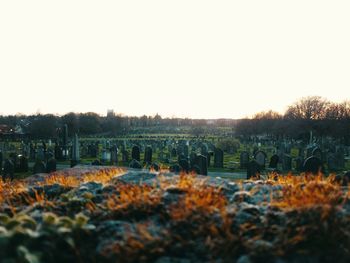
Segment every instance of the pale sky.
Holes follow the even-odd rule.
[[[86,112],[91,111],[103,114],[109,109],[128,115],[153,115],[201,118],[241,118],[268,109],[283,112],[287,106],[304,96],[319,95],[336,102],[350,98],[350,1],[293,0],[219,1],[164,0],[154,1],[86,1],[62,0],[56,1],[0,0],[0,114],[33,113],[49,113]]]

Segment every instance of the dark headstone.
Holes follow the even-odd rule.
[[[46,172],[48,173],[55,172],[57,169],[56,164],[56,160],[54,158],[50,158],[47,163],[46,168]]]
[[[272,155],[270,159],[269,168],[271,168],[276,169],[279,161],[279,156],[277,154],[273,154],[275,155]]]
[[[223,168],[224,154],[223,150],[222,150],[218,148],[217,147],[214,151],[214,167],[217,168]]]
[[[15,172],[18,172],[18,157],[16,153],[10,153],[9,158],[9,160],[10,158],[14,166]]]
[[[175,165],[171,165],[169,168],[169,171],[175,173],[179,173],[181,169],[179,165],[177,164],[173,164]]]
[[[329,153],[327,158],[327,162],[328,170],[331,171],[337,171],[339,169],[337,163],[338,165],[338,162],[335,154],[333,153]]]
[[[140,162],[140,148],[137,146],[133,146],[132,149],[131,157],[132,159],[137,161]]]
[[[289,154],[285,154],[283,155],[282,164],[282,170],[287,171],[291,171],[292,169],[292,159],[290,155]]]
[[[207,158],[205,156],[201,155],[197,155],[195,161],[195,165],[197,165],[198,166],[200,170],[200,174],[202,175],[206,175],[208,174],[207,171]]]
[[[19,159],[19,161],[18,168],[17,166],[19,172],[28,172],[28,160],[25,156],[21,155],[20,155],[18,159]]]
[[[15,165],[13,163],[11,159],[6,159],[4,164],[3,177],[4,180],[8,179],[13,180],[14,178]]]
[[[148,146],[148,147],[145,148],[144,161],[145,163],[150,164],[152,163],[152,148]]]
[[[63,150],[61,146],[59,146],[56,142],[55,147],[55,159],[59,160],[63,160]]]
[[[201,155],[206,156],[207,156],[208,150],[208,145],[206,144],[202,144],[201,147]]]
[[[177,155],[177,153],[176,148],[172,148],[171,153],[171,157],[176,157]]]
[[[295,160],[296,166],[296,170],[299,172],[303,171],[303,168],[304,158],[300,157],[297,157]]]
[[[62,143],[63,145],[63,158],[66,159],[68,158],[67,151],[68,153],[68,128],[67,124],[64,124],[63,129]]]
[[[179,160],[179,165],[181,170],[187,173],[189,172],[190,168],[190,167],[189,163],[187,159],[183,159]]]
[[[343,147],[338,147],[337,151],[336,152],[336,156],[338,169],[344,169],[345,165],[345,158],[344,160],[345,155],[345,151]]]
[[[265,169],[265,167],[267,156],[265,152],[261,151],[257,151],[254,156],[255,157],[255,161],[260,165],[262,169]]]
[[[122,162],[125,162],[123,163],[128,162],[129,162],[129,152],[127,150],[123,150],[122,153]]]
[[[110,160],[112,165],[118,165],[118,149],[116,145],[115,145],[111,147],[111,160]]]
[[[190,157],[190,165],[192,168],[195,164],[195,162],[197,154],[195,152],[191,152]]]
[[[3,160],[3,154],[0,150],[0,174],[2,174]]]
[[[37,160],[34,165],[33,168],[33,174],[43,173],[47,172],[46,171],[45,163],[43,161],[39,160]]]
[[[259,177],[261,172],[261,165],[254,160],[250,161],[247,165],[247,179],[250,179],[252,177]]]
[[[250,157],[249,159],[249,153],[246,151],[242,151],[240,155],[240,168],[243,169],[247,169],[249,161]]]
[[[189,153],[189,146],[187,145],[185,145],[183,149],[184,151],[183,152],[186,158],[188,157]]]
[[[211,157],[213,154],[213,152],[207,152],[206,156],[207,158],[207,167],[210,167],[211,165]]]
[[[306,173],[318,174],[319,172],[323,173],[323,168],[322,161],[318,158],[314,156],[312,156],[308,158],[304,161],[303,167],[303,171]]]

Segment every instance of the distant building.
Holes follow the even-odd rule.
[[[107,117],[114,117],[115,115],[114,110],[110,109],[108,110],[107,111]]]

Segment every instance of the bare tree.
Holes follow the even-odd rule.
[[[309,97],[306,97],[302,98],[291,106],[289,106],[285,114],[285,118],[290,119],[294,119],[315,120],[324,119],[327,111],[328,106],[329,108],[330,103],[329,101],[321,97],[317,96],[313,96]]]

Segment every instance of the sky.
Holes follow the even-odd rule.
[[[283,113],[287,107],[302,97],[318,95],[335,102],[350,100],[350,1],[295,0],[291,1],[274,0],[216,1],[167,0],[85,1],[64,0],[56,1],[19,0],[15,1],[0,1],[0,114],[32,113],[46,113],[63,114],[69,112],[94,112],[105,115],[108,109],[113,109],[116,113],[135,116],[159,114],[164,117],[213,118],[243,118],[269,109]]]

